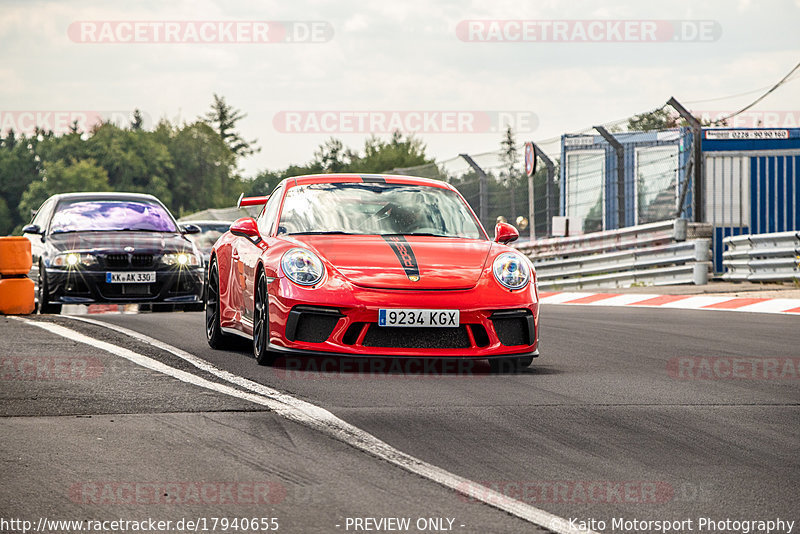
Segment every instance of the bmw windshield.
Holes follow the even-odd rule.
[[[324,183],[302,185],[291,188],[287,193],[278,227],[278,234],[343,234],[366,235],[417,235],[477,239],[486,239],[468,207],[458,194],[448,189],[430,186],[407,184],[355,183]]]
[[[160,232],[178,232],[176,226],[168,212],[158,203],[149,201],[127,200],[75,200],[60,203],[52,219],[50,231],[54,233],[89,231],[137,231]]]

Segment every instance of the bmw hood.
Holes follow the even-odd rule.
[[[326,259],[347,279],[353,284],[367,288],[418,290],[445,290],[468,289],[476,285],[482,273],[493,243],[487,240],[417,236],[303,236],[297,240],[306,243]]]
[[[110,253],[126,251],[126,247],[133,248],[129,252],[156,254],[166,252],[193,250],[191,242],[182,235],[174,233],[148,232],[67,232],[48,235],[47,241],[58,252],[80,251],[94,253]]]

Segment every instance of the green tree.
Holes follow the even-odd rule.
[[[670,113],[666,108],[661,108],[656,110],[634,116],[628,120],[627,127],[628,131],[650,131],[663,130],[677,127],[678,123],[675,116]]]
[[[112,191],[106,171],[93,160],[89,159],[80,161],[72,160],[68,162],[61,160],[53,162],[43,162],[42,179],[32,182],[23,194],[20,203],[20,212],[27,213],[37,210],[46,199],[55,194],[70,192],[95,191]]]
[[[169,185],[172,193],[172,207],[180,214],[213,207],[221,207],[233,205],[244,185],[233,173],[235,162],[235,156],[222,139],[209,125],[200,120],[176,131],[170,139],[168,147],[174,167],[174,171]]]
[[[318,148],[314,153],[314,162],[318,164],[323,172],[330,172],[334,173],[341,172],[348,168],[357,157],[350,149],[345,148],[341,140],[331,137],[322,144]]]
[[[373,173],[381,173],[390,171],[397,168],[404,168],[433,163],[433,159],[428,159],[425,154],[426,147],[421,140],[411,135],[404,138],[400,131],[395,131],[389,140],[385,141],[373,135],[364,142],[364,155],[353,157],[352,161],[344,170],[350,172]]]
[[[266,170],[258,173],[256,177],[249,181],[243,181],[243,191],[246,196],[263,196],[271,193],[277,185],[283,178],[280,174]]]
[[[519,180],[520,174],[517,169],[519,155],[515,137],[512,128],[508,126],[501,141],[501,159],[504,165],[504,173],[505,183],[509,191],[511,223],[513,223],[517,215],[516,198],[517,181]]]
[[[14,219],[13,214],[9,208],[4,198],[0,197],[0,235],[11,235],[12,230],[14,227]]]
[[[130,129],[134,131],[142,131],[143,127],[144,120],[140,110],[138,108],[134,110],[133,115],[130,126]]]
[[[170,188],[170,179],[173,169],[173,162],[168,148],[158,141],[152,133],[141,130],[136,131],[126,130],[115,125],[106,123],[97,128],[86,142],[86,153],[107,171],[111,187],[116,191],[123,191],[149,193],[159,197],[165,204],[170,205],[172,200],[172,192]]]
[[[19,204],[23,194],[30,184],[39,179],[39,171],[40,163],[34,148],[38,142],[35,138],[17,137],[14,132],[10,131],[5,138],[0,137],[0,196],[5,206],[4,215],[0,217],[0,235],[7,235],[30,220],[30,212],[20,208]]]
[[[202,120],[213,127],[231,151],[237,157],[245,157],[260,151],[260,148],[256,146],[257,140],[245,141],[235,129],[236,124],[247,115],[231,106],[225,102],[224,98],[216,94],[212,94],[214,100],[211,106],[211,111],[207,112]]]

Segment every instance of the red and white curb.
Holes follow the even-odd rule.
[[[646,294],[585,293],[575,292],[539,292],[539,303],[546,304],[581,305],[628,307],[651,307],[681,309],[739,311],[761,313],[800,314],[800,299],[770,298],[757,298],[703,295],[668,295]]]

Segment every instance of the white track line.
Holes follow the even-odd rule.
[[[68,317],[71,319],[89,323],[122,333],[173,354],[202,370],[226,381],[251,391],[252,393],[207,380],[188,372],[177,369],[135,352],[88,336],[77,331],[59,325],[20,318],[16,319],[74,341],[86,344],[126,359],[136,364],[192,384],[268,407],[282,417],[315,429],[333,438],[415,474],[524,520],[559,534],[597,534],[591,531],[572,528],[568,520],[508,497],[501,493],[418,459],[391,446],[368,433],[346,422],[323,408],[218,368],[206,361],[178,348],[135,331],[82,317]]]
[[[581,293],[563,292],[539,298],[539,303],[553,304],[557,304],[587,296],[587,293]]]
[[[587,303],[584,305],[593,306],[628,306],[628,305],[655,297],[656,295],[626,294],[620,294],[592,302]]]

